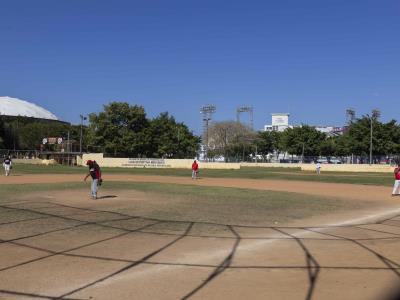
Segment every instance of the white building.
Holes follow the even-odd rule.
[[[343,135],[344,129],[343,127],[331,126],[313,126],[317,131],[322,132],[328,135],[329,136],[334,136]]]
[[[283,131],[288,128],[293,128],[293,126],[291,125],[289,125],[289,118],[290,114],[288,113],[273,113],[271,114],[272,120],[270,125],[265,125],[264,127],[264,131],[279,131],[279,132]]]
[[[333,126],[313,126],[317,131],[328,134],[328,133],[333,132],[333,131],[335,127]]]
[[[35,104],[22,100],[5,96],[0,98],[0,116],[4,115],[5,116],[18,116],[35,118],[42,119],[55,120],[59,120],[56,116],[49,111]]]

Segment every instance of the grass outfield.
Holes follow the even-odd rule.
[[[133,215],[137,215],[166,220],[195,221],[235,224],[275,224],[275,222],[284,223],[292,220],[331,213],[348,209],[361,208],[359,204],[333,198],[314,196],[295,193],[251,190],[234,188],[192,186],[186,186],[170,184],[107,182],[101,187],[100,196],[111,194],[118,196],[122,199],[126,199],[126,194],[130,190],[145,192],[145,196],[136,197],[132,193],[132,201],[128,200],[124,205],[115,207],[114,211],[129,212]],[[63,194],[65,198],[74,191],[81,191],[82,201],[92,201],[84,196],[89,193],[88,183],[69,183],[67,184],[37,184],[15,185],[0,185],[1,198],[0,205],[4,205],[19,198],[34,193],[31,198],[38,200],[42,192],[55,192],[59,195]]]
[[[200,177],[217,178],[238,178],[284,180],[296,180],[317,182],[338,183],[358,184],[382,186],[393,186],[393,175],[388,173],[364,173],[342,172],[323,172],[318,177],[314,172],[302,171],[298,168],[272,168],[250,167],[243,167],[238,170],[200,170]],[[82,174],[88,171],[84,167],[72,167],[57,165],[49,166],[21,164],[15,166],[13,170],[13,174]],[[191,171],[186,169],[161,169],[139,168],[102,168],[104,174],[110,173],[115,174],[155,175],[168,176],[191,176]]]

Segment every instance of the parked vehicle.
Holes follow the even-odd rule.
[[[332,157],[334,158],[330,158],[329,161],[330,164],[342,164],[342,161],[340,159],[336,158]]]
[[[328,164],[329,163],[327,158],[319,158],[318,160],[317,158],[317,163],[324,164]]]

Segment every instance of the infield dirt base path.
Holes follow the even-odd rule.
[[[179,177],[120,175],[106,175],[105,181],[159,182],[163,183],[229,187],[292,192],[341,198],[381,204],[382,211],[349,212],[339,217],[297,221],[291,227],[231,225],[201,222],[158,220],[137,216],[130,208],[133,200],[138,205],[152,205],[158,210],[157,199],[150,198],[146,193],[133,190],[119,190],[117,198],[106,198],[95,201],[88,200],[87,190],[35,192],[0,205],[0,299],[105,299],[129,300],[134,299],[202,299],[229,300],[233,299],[306,300],[316,299],[329,300],[343,299],[360,300],[385,299],[384,295],[400,285],[400,199],[390,197],[390,188],[384,187],[292,181],[206,178],[198,180]],[[1,184],[55,183],[83,181],[82,175],[24,175],[1,178]],[[104,189],[101,193],[112,193]]]
[[[158,176],[114,174],[108,174],[103,177],[104,181],[148,182],[208,186],[230,187],[250,189],[291,192],[322,196],[372,201],[388,201],[393,202],[391,195],[392,188],[388,187],[347,184],[312,182],[302,181],[264,180],[233,178],[201,178],[194,181],[189,177]],[[32,174],[28,175],[23,175],[4,177],[0,180],[0,184],[20,184],[51,183],[76,182],[82,181],[84,175],[70,174],[42,174]]]

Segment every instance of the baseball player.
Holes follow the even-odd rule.
[[[196,160],[195,159],[192,165],[192,179],[197,179],[198,171],[199,167]]]
[[[5,170],[5,176],[9,176],[10,175],[10,171],[12,167],[12,161],[10,157],[11,156],[6,156],[8,157],[4,158],[3,162],[3,166]]]
[[[321,166],[320,162],[317,162],[316,167],[316,172],[319,176],[321,172]]]
[[[101,181],[102,181],[101,177],[101,173],[100,168],[96,161],[88,160],[86,164],[89,168],[89,173],[85,176],[84,181],[90,176],[92,177],[91,192],[92,199],[97,199],[97,196],[98,186],[101,185]]]
[[[392,195],[393,196],[400,196],[399,190],[400,186],[400,163],[397,163],[397,166],[394,171],[395,179]]]

